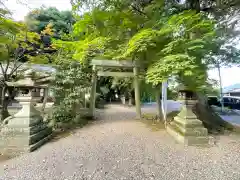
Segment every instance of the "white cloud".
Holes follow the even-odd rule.
[[[12,11],[13,15],[12,15],[15,20],[23,20],[24,18],[31,9],[39,8],[43,5],[47,7],[55,7],[60,10],[71,10],[71,7],[70,0],[7,0],[5,3],[6,6]]]
[[[222,84],[223,87],[225,87],[238,83],[240,83],[240,68],[238,67],[233,67],[231,68],[221,68]],[[218,73],[217,69],[212,69],[214,70],[210,70],[209,73],[208,72],[210,78],[214,79],[219,80]]]

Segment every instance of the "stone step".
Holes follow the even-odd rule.
[[[190,136],[186,138],[186,140],[185,144],[188,145],[205,145],[209,144],[209,137],[207,136],[200,136],[198,137]]]
[[[171,124],[174,128],[182,134],[186,136],[207,136],[208,134],[208,130],[202,126],[192,127],[185,127],[180,124],[179,124],[174,121]]]
[[[30,135],[32,135],[38,132],[43,130],[43,129],[47,128],[47,124],[45,123],[40,123],[40,124],[30,127]]]
[[[27,153],[27,148],[29,147],[24,148],[24,147],[20,149],[18,147],[14,146],[5,146],[1,148],[0,147],[0,152],[5,156],[17,157],[18,156],[25,153],[26,151]]]
[[[169,124],[167,126],[167,132],[177,140],[177,141],[186,145],[205,145],[209,144],[209,140],[208,136],[196,136],[186,135],[179,130],[176,126]]]
[[[47,128],[47,124],[45,123],[40,123],[36,125],[31,127],[17,126],[12,126],[8,125],[4,127],[1,131],[1,134],[8,135],[8,133],[11,137],[11,134],[14,134],[14,136],[21,136],[26,135],[24,136],[31,135],[32,135],[38,132],[43,130],[43,129]]]
[[[52,133],[52,129],[48,127],[46,127],[46,128],[34,134],[29,137],[29,145],[31,145],[36,143],[45,137]]]
[[[184,127],[190,127],[188,128],[193,127],[198,127],[196,126],[201,127],[202,127],[203,124],[202,121],[199,120],[195,118],[196,119],[190,119],[192,120],[188,119],[184,119],[178,116],[177,116],[175,117],[174,118],[174,122],[175,122],[180,125]]]
[[[29,145],[37,143],[39,141],[47,136],[52,133],[52,129],[46,126],[45,127],[45,128],[38,132],[34,134],[30,135],[26,133],[19,134],[21,133],[14,134],[14,132],[10,134],[10,133],[7,134],[3,136],[2,137],[0,141],[0,146],[3,147],[5,146],[14,147],[14,146],[19,147],[29,146]]]
[[[27,135],[22,135],[18,134],[16,135],[13,133],[5,135],[3,135],[1,137],[0,146],[3,147],[7,147],[5,146],[11,147],[26,146],[30,145],[29,144],[29,136]]]
[[[0,148],[0,152],[5,155],[11,155],[13,157],[23,154],[27,152],[31,152],[37,149],[47,142],[52,138],[52,134],[49,134],[49,135],[45,137],[39,141],[34,144],[30,145],[30,146],[28,145],[24,146],[24,145],[20,148],[17,146],[13,146],[15,145],[11,146],[12,145],[5,146],[1,148],[1,145]]]
[[[34,144],[30,145],[28,149],[28,152],[31,152],[37,149],[47,142],[52,138],[53,134],[52,133],[50,134],[39,141]]]

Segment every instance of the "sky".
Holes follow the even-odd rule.
[[[71,10],[71,7],[70,0],[6,0],[5,6],[6,5],[13,13],[13,18],[16,20],[23,20],[27,13],[32,9],[41,7],[43,5],[47,7],[55,7],[60,10]],[[240,68],[236,67],[232,67],[234,68],[223,68],[221,69],[222,81],[223,87],[226,87],[235,84],[240,83]],[[216,69],[208,71],[209,77],[213,79],[219,80],[218,75],[218,73]],[[24,4],[19,3],[19,2],[23,2]]]
[[[225,87],[236,84],[240,83],[240,68],[238,67],[233,67],[231,68],[221,68],[222,83],[223,87]],[[209,74],[209,78],[210,78],[214,79],[219,80],[218,73],[217,69],[213,69],[215,70],[211,70],[207,73]]]
[[[13,13],[13,18],[17,20],[23,20],[24,18],[31,9],[33,9],[41,7],[43,5],[47,7],[55,7],[60,10],[71,10],[71,7],[70,0],[4,0],[6,1],[5,4]]]

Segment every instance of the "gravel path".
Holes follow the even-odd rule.
[[[135,114],[132,108],[128,109],[122,107],[114,106],[104,111],[100,111],[101,120],[95,122],[81,129],[77,130],[71,135],[58,141],[47,144],[36,151],[11,160],[0,163],[0,180],[86,180],[90,179],[99,180],[118,180],[122,179],[131,180],[148,180],[152,179],[163,180],[240,180],[240,139],[238,135],[219,136],[217,144],[210,147],[185,147],[181,144],[177,144],[164,130],[153,131],[143,123],[133,120],[126,119],[133,119]]]

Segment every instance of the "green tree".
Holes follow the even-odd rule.
[[[16,50],[18,46],[19,41],[18,40],[17,35],[21,30],[23,27],[22,25],[13,21],[5,16],[1,16],[3,17],[0,17],[0,28],[1,26],[0,35],[0,67],[1,77],[0,81],[1,85],[1,120],[5,119],[8,115],[7,107],[8,103],[8,98],[7,100],[6,94],[8,91],[8,87],[7,82],[13,80],[19,67],[21,66],[20,60],[22,59],[23,55],[22,53],[16,52]]]
[[[229,67],[233,66],[240,65],[240,49],[235,47],[238,45],[234,43],[228,36],[228,34],[225,34],[221,33],[221,37],[216,38],[213,42],[212,47],[213,47],[211,51],[205,58],[206,61],[209,66],[209,68],[213,68],[217,69],[218,73],[219,81],[219,85],[220,99],[223,100],[222,83],[221,68],[224,67]],[[222,101],[221,101],[222,106],[222,111],[224,107],[224,105]]]
[[[56,68],[56,72],[54,76],[54,81],[52,84],[52,88],[55,100],[55,101],[52,113],[52,120],[54,126],[58,126],[62,124],[68,124],[81,123],[81,118],[82,112],[80,112],[81,108],[85,108],[85,93],[87,89],[91,86],[91,71],[87,68],[79,63],[73,60],[68,55],[73,50],[70,48],[62,48],[61,51],[59,50],[56,56],[56,60],[54,63]]]
[[[75,21],[71,11],[60,11],[57,9],[53,7],[49,7],[51,8],[44,8],[36,9],[30,12],[26,17],[25,21],[31,23],[28,23],[28,28],[31,29],[29,30],[34,32],[41,33],[51,22],[52,26],[52,27],[55,31],[54,37],[58,37],[59,38],[62,33],[70,33],[72,30],[72,25],[73,25]]]
[[[132,93],[134,89],[133,82],[133,78],[129,77],[119,78],[121,77],[113,77],[112,84],[111,88],[116,89],[120,91],[120,95],[123,96],[123,97],[128,99],[129,101],[128,105],[130,106],[133,105],[133,101],[134,97],[133,97]]]
[[[1,120],[5,119],[8,115],[7,107],[10,99],[10,97],[14,96],[14,92],[12,88],[8,86],[8,82],[12,82],[15,81],[21,77],[19,73],[24,70],[25,67],[22,65],[29,63],[37,63],[36,59],[43,61],[44,58],[35,58],[39,56],[39,55],[43,57],[43,52],[41,47],[41,43],[39,34],[33,32],[29,32],[25,24],[19,23],[12,20],[9,15],[5,14],[6,15],[0,17],[0,70],[1,76],[0,80],[1,88]],[[5,95],[8,94],[8,97]]]
[[[146,80],[154,86],[159,86],[162,81],[172,76],[176,76],[179,82],[183,82],[192,88],[200,90],[206,83],[207,79],[207,72],[210,62],[206,61],[206,57],[211,56],[211,52],[215,49],[219,51],[220,47],[215,47],[214,40],[221,36],[215,31],[223,29],[218,26],[229,13],[223,12],[222,7],[231,8],[228,3],[224,5],[221,2],[221,14],[217,14],[214,10],[210,12],[211,8],[217,10],[220,6],[210,2],[209,6],[205,6],[202,1],[186,1],[182,3],[175,1],[157,1],[153,0],[145,1],[113,0],[99,1],[72,1],[73,5],[73,9],[77,12],[82,11],[83,7],[88,7],[87,12],[80,15],[73,29],[74,42],[64,42],[76,50],[71,56],[83,63],[87,63],[93,58],[124,59],[134,60],[140,63],[141,67],[147,72]],[[232,33],[228,31],[228,34]]]
[[[55,76],[55,80],[53,86],[53,92],[55,97],[55,101],[53,109],[53,114],[52,118],[54,122],[54,124],[63,123],[72,123],[76,120],[79,120],[78,118],[81,112],[80,111],[81,108],[84,108],[84,92],[87,87],[90,87],[90,75],[84,71],[84,69],[79,63],[69,62],[64,62],[59,66],[58,65],[57,70]]]

